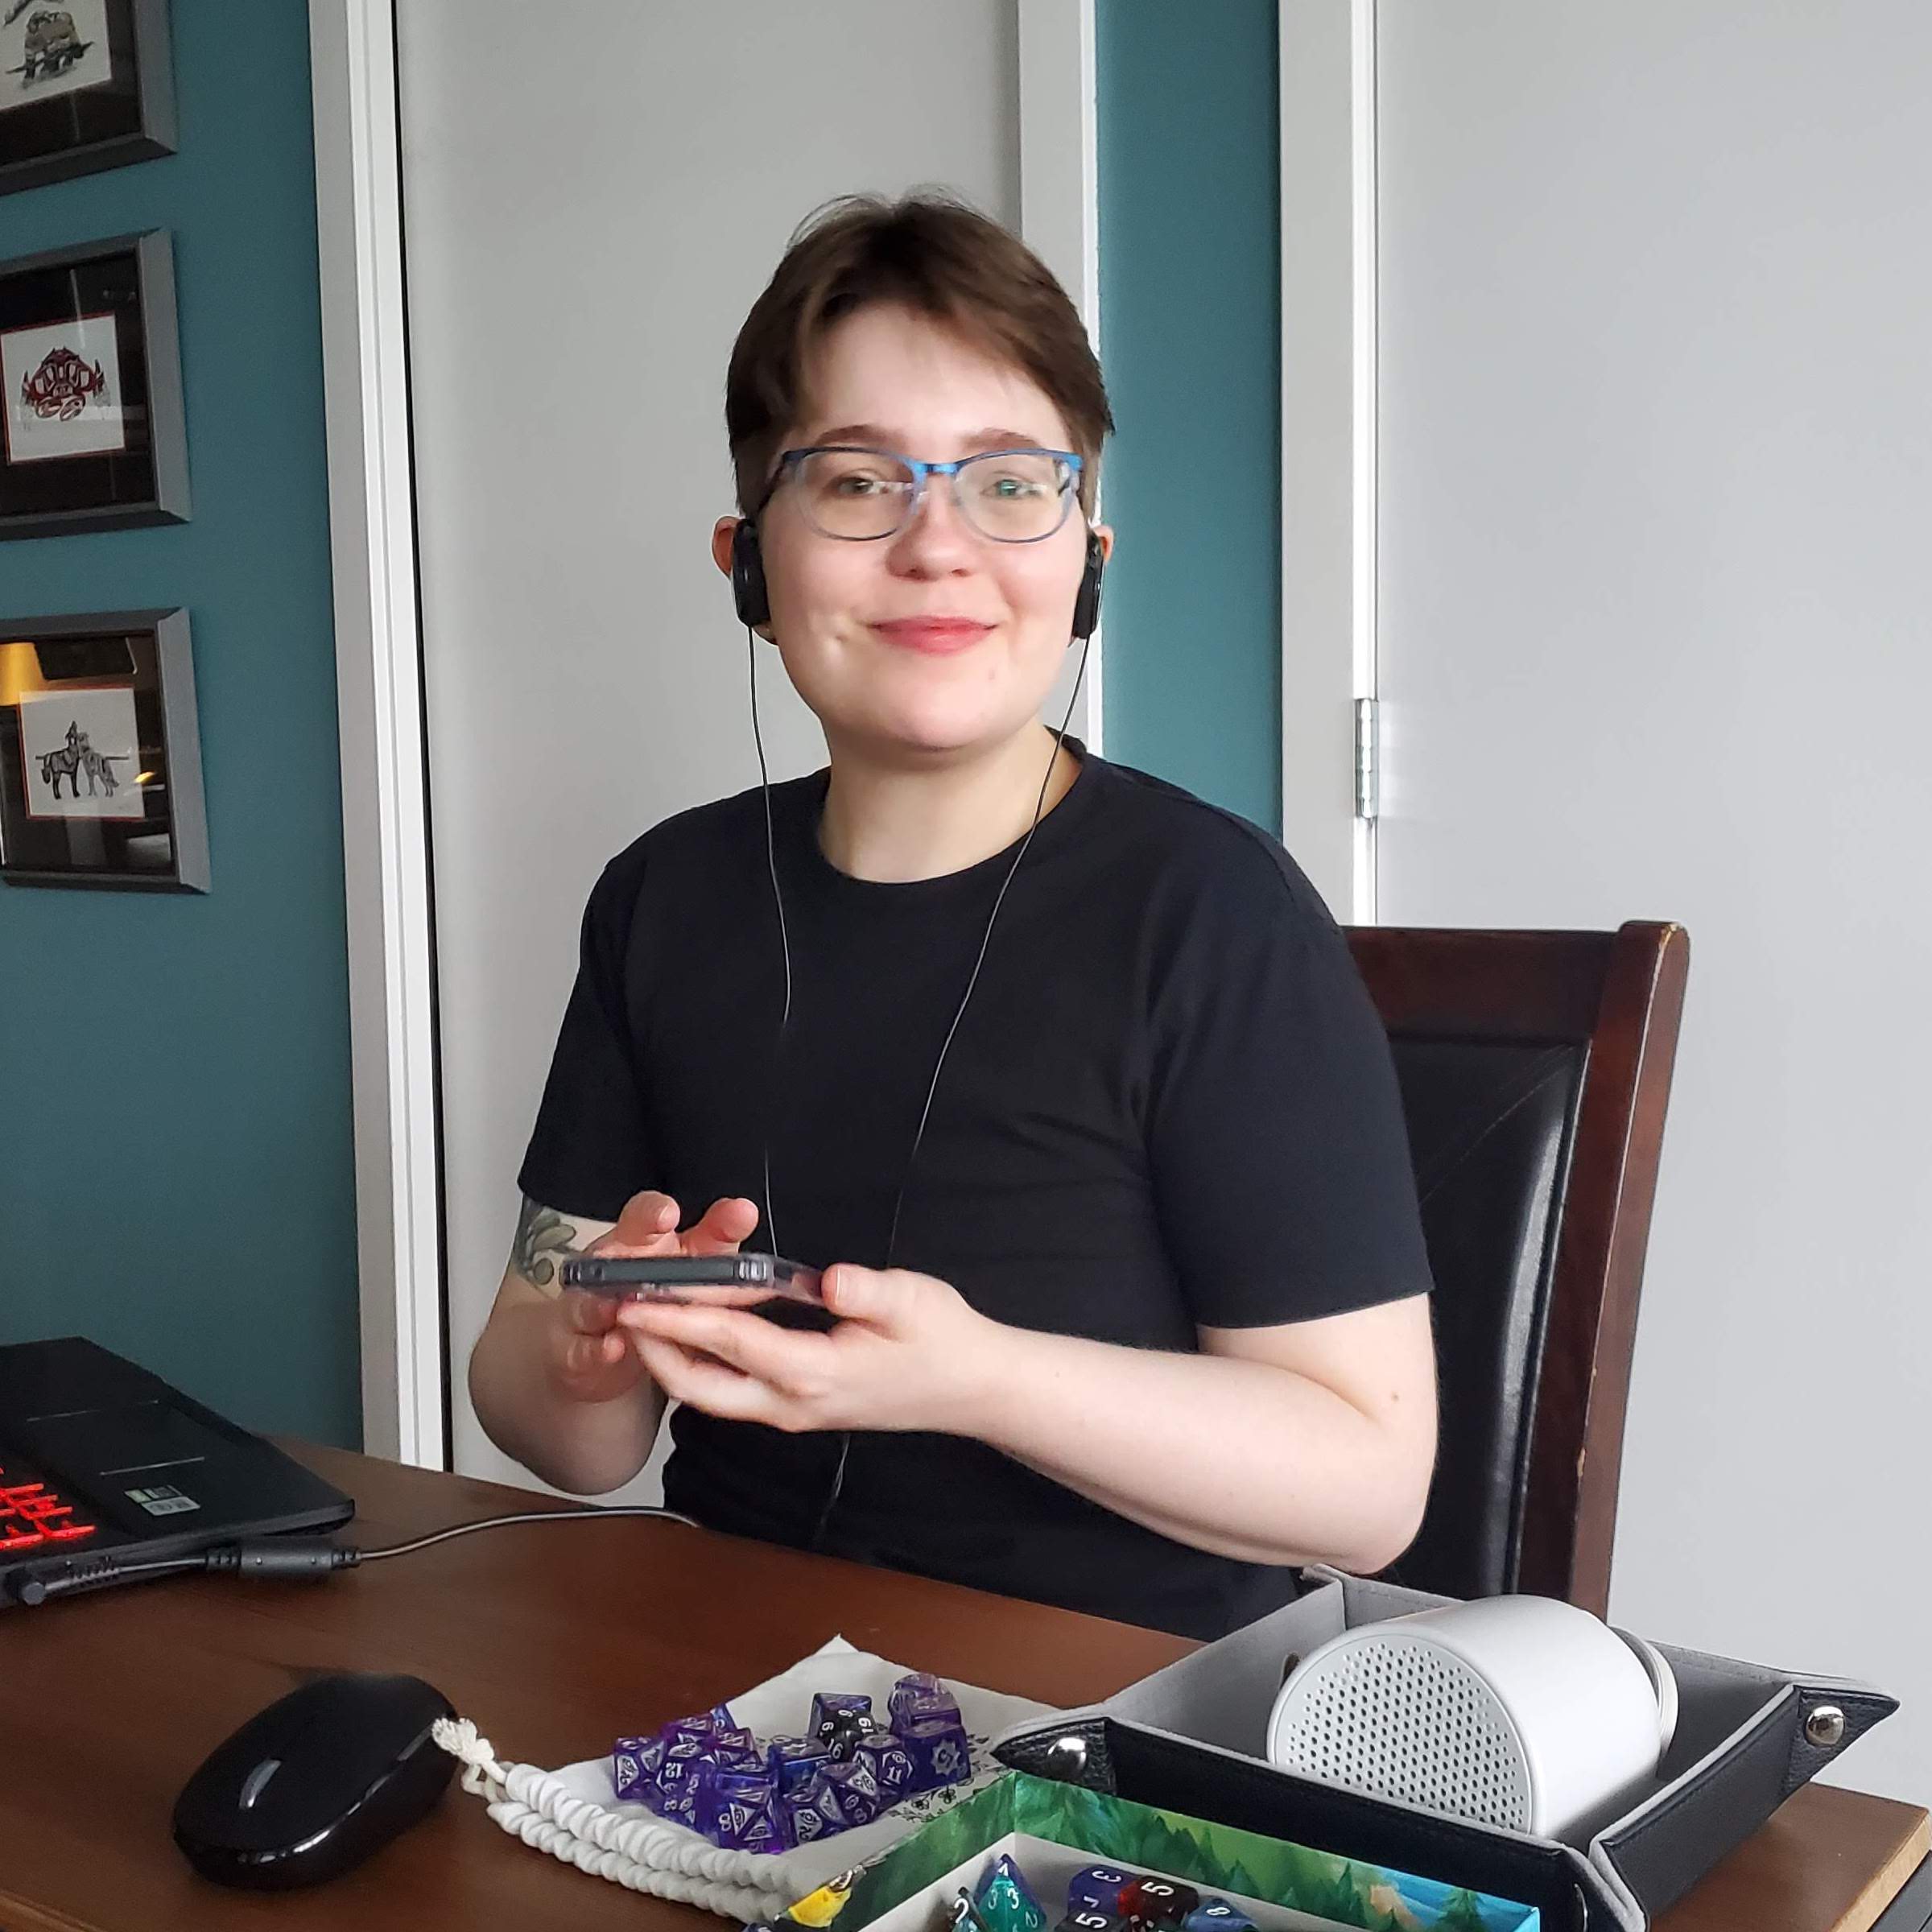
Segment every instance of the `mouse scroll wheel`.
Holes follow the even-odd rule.
[[[280,1769],[283,1761],[271,1757],[262,1761],[250,1772],[242,1790],[239,1802],[243,1809],[251,1808],[275,1773]]]

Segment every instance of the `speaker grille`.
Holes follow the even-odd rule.
[[[1413,1639],[1377,1637],[1342,1647],[1296,1682],[1282,1708],[1272,1742],[1274,1761],[1287,1769],[1492,1826],[1521,1831],[1529,1829],[1531,1810],[1527,1769],[1513,1732],[1494,1692],[1455,1657]]]

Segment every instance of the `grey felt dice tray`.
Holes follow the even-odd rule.
[[[1094,1705],[1015,1728],[995,1742],[997,1756],[1015,1768],[1538,1905],[1547,1932],[1638,1932],[1856,1738],[1897,1707],[1896,1700],[1867,1685],[1781,1671],[1657,1645],[1676,1674],[1681,1704],[1675,1736],[1653,1790],[1583,1847],[1466,1823],[1279,1771],[1265,1760],[1264,1728],[1287,1662],[1345,1629],[1452,1600],[1312,1568],[1302,1598]],[[1806,1724],[1824,1706],[1843,1713],[1842,1729],[1826,1716],[1813,1728],[1831,1743],[1810,1742]]]

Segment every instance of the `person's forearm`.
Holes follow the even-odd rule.
[[[625,1395],[601,1403],[570,1401],[554,1388],[546,1376],[544,1327],[552,1311],[533,1301],[495,1313],[472,1354],[468,1375],[471,1400],[484,1430],[496,1446],[551,1486],[580,1496],[604,1494],[631,1480],[648,1459],[665,1406],[662,1393],[646,1375]]]
[[[1325,1386],[1285,1368],[1222,1356],[1146,1351],[1074,1337],[1005,1328],[992,1372],[980,1377],[968,1405],[964,1430],[1101,1505],[1174,1539],[1241,1560],[1273,1564],[1327,1563],[1365,1574],[1383,1568],[1406,1548],[1418,1524],[1428,1472],[1418,1482],[1411,1448]]]

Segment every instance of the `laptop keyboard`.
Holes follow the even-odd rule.
[[[0,1559],[19,1558],[31,1550],[51,1550],[81,1543],[99,1534],[100,1525],[84,1513],[76,1505],[18,1463],[0,1463]]]

